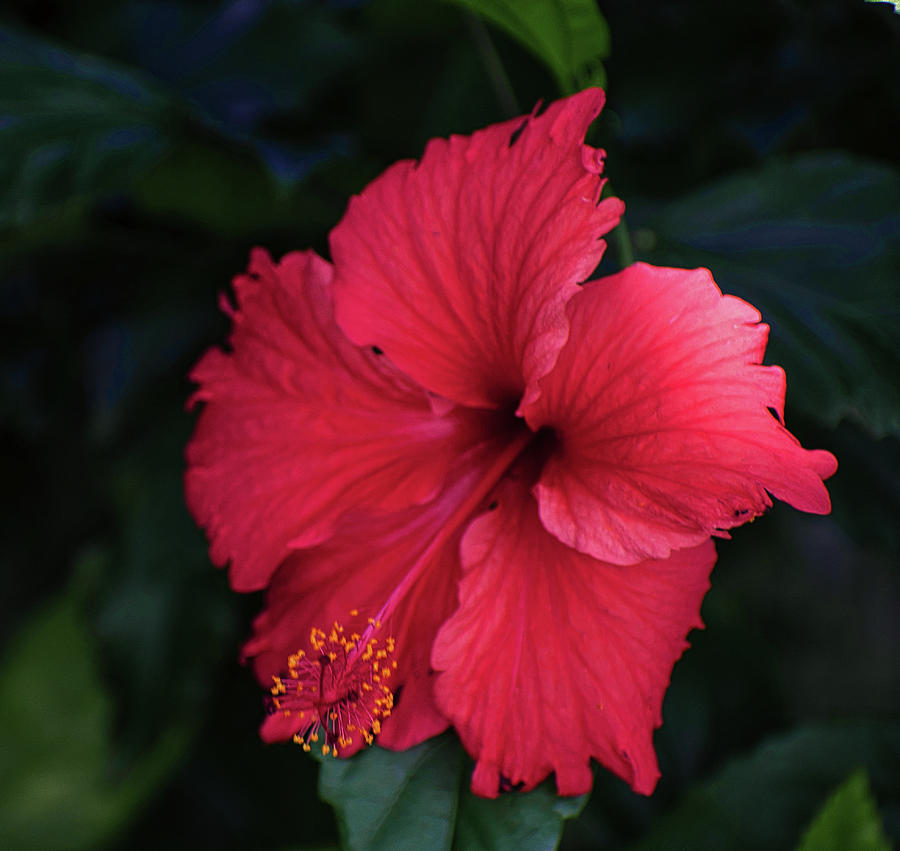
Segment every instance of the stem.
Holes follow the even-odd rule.
[[[510,80],[503,66],[498,53],[482,20],[473,13],[465,12],[464,17],[477,48],[498,102],[506,118],[512,118],[521,114]]]

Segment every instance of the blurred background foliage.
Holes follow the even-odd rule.
[[[5,490],[0,675],[0,847],[43,849],[188,847],[318,849],[337,846],[496,848],[570,848],[885,848],[900,837],[900,526],[900,315],[900,19],[888,4],[767,0],[749,4],[680,0],[663,4],[568,0],[84,0],[7,0],[0,15],[0,402]],[[323,769],[291,746],[263,747],[254,732],[263,712],[259,689],[236,657],[260,598],[232,595],[182,505],[182,453],[192,422],[183,409],[189,366],[227,331],[215,300],[258,243],[277,253],[310,246],[322,251],[349,198],[395,159],[419,155],[428,137],[472,130],[598,81],[608,88],[608,107],[591,134],[607,150],[610,185],[627,203],[627,225],[612,240],[601,271],[613,271],[631,257],[680,266],[708,265],[724,290],[748,297],[773,327],[769,358],[789,371],[787,423],[806,445],[832,449],[840,459],[830,518],[807,517],[783,507],[719,545],[720,558],[703,611],[706,627],[675,671],[657,740],[664,779],[649,800],[600,770],[591,799],[559,800],[546,789],[485,803],[464,791],[470,764],[451,734],[399,756],[378,750]]]

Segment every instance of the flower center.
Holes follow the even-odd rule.
[[[555,429],[549,426],[541,426],[533,435],[532,440],[521,460],[526,475],[532,480],[530,484],[536,483],[547,460],[554,454],[560,451],[561,447],[560,437]]]
[[[280,711],[287,717],[297,715],[303,725],[293,739],[307,752],[322,737],[321,754],[337,756],[361,737],[369,746],[380,731],[382,720],[390,715],[394,701],[393,694],[387,683],[398,663],[393,658],[395,643],[391,636],[381,640],[373,634],[382,624],[371,620],[365,633],[345,633],[344,627],[335,621],[329,633],[314,627],[310,633],[309,650],[300,649],[288,658],[288,672],[282,676],[274,676],[269,702],[270,712]]]

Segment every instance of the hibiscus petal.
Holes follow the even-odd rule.
[[[446,489],[430,504],[376,517],[344,516],[333,539],[288,558],[274,575],[267,596],[266,610],[256,619],[253,636],[244,648],[245,657],[254,657],[254,670],[264,687],[272,684],[272,676],[284,673],[288,655],[307,647],[311,628],[329,628],[336,621],[345,627],[345,632],[362,631],[368,617],[373,617],[441,530],[458,505],[466,499],[492,455],[483,452],[482,461],[470,456]],[[430,653],[435,633],[456,607],[456,585],[460,576],[459,543],[463,526],[430,555],[430,563],[384,627],[396,642],[397,669],[389,684],[398,694],[393,714],[384,721],[378,744],[394,749],[406,749],[442,731],[449,724],[434,703]],[[265,721],[261,733],[266,740],[289,739],[299,728],[299,718],[286,718],[276,713]]]
[[[757,310],[737,297],[723,296],[707,270],[666,269],[637,264],[616,275],[591,283],[570,303],[571,333],[553,372],[542,381],[543,396],[525,414],[532,427],[552,427],[559,447],[545,467],[536,489],[543,525],[565,543],[602,560],[623,564],[666,556],[674,549],[690,546],[763,513],[771,504],[769,493],[807,512],[828,513],[831,504],[822,480],[837,469],[831,453],[805,450],[782,425],[785,381],[781,368],[760,365],[769,333]]]
[[[337,321],[355,343],[380,346],[400,369],[431,391],[466,405],[501,408],[538,394],[536,380],[550,370],[567,335],[565,304],[596,266],[606,246],[600,237],[616,225],[624,207],[618,199],[599,200],[603,153],[581,143],[586,130],[603,106],[604,94],[597,88],[551,104],[543,114],[494,125],[467,137],[431,140],[418,164],[410,160],[396,163],[351,201],[344,218],[332,232],[330,245],[336,269],[335,292]]]
[[[186,494],[191,511],[210,536],[212,560],[221,566],[231,560],[231,583],[237,591],[264,588],[277,565],[293,550],[327,540],[340,513],[362,506],[386,511],[426,501],[435,495],[462,446],[472,439],[473,414],[458,410],[437,416],[428,395],[395,370],[384,358],[349,343],[333,321],[330,265],[311,252],[291,254],[275,265],[263,250],[255,250],[248,275],[235,279],[237,310],[226,307],[233,317],[232,354],[212,348],[190,373],[199,386],[192,400],[206,403],[187,451]]]
[[[578,795],[591,788],[590,757],[594,757],[641,793],[650,794],[659,776],[651,735],[661,722],[661,703],[674,663],[688,645],[684,638],[691,628],[702,626],[698,612],[716,556],[711,542],[672,554],[670,559],[624,566],[607,564],[563,545],[542,527],[535,500],[522,482],[510,481],[501,488],[497,509],[474,520],[461,544],[463,568],[459,608],[438,633],[431,664],[440,672],[436,685],[437,704],[452,721],[469,753],[477,760],[471,788],[480,795],[496,797],[501,779],[530,789],[554,771],[559,794]]]

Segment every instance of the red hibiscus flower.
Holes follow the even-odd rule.
[[[590,759],[597,759],[641,793],[650,793],[659,777],[652,742],[670,672],[694,627],[716,553],[710,538],[765,512],[774,496],[808,512],[825,513],[830,507],[823,481],[837,466],[829,452],[804,450],[783,425],[784,373],[761,363],[768,331],[753,306],[721,293],[706,270],[664,269],[638,264],[606,279],[588,281],[624,208],[618,199],[600,200],[603,153],[583,144],[584,133],[603,105],[603,92],[589,89],[527,118],[429,144],[420,162],[398,162],[356,197],[330,238],[334,267],[312,253],[289,254],[278,264],[256,249],[247,275],[236,278],[231,351],[210,350],[191,372],[203,410],[187,452],[186,490],[191,511],[210,536],[213,561],[229,565],[235,590],[268,589],[267,604],[245,649],[275,708],[261,728],[266,740],[291,738],[348,756],[378,733],[380,745],[401,750],[453,726],[476,763],[472,790],[491,797],[508,784],[531,788],[553,771],[560,794],[583,794],[591,785]]]

